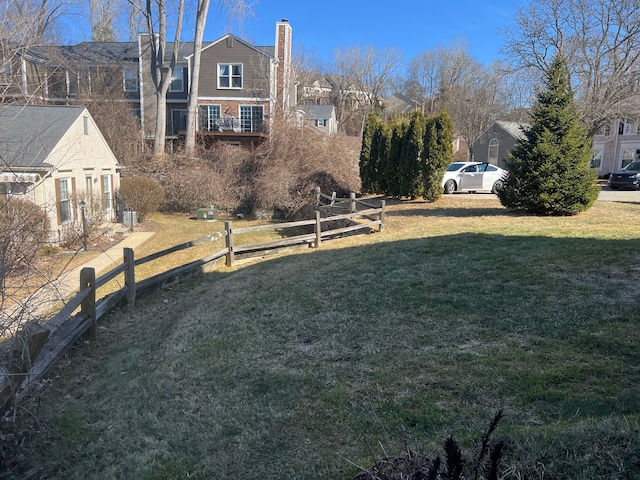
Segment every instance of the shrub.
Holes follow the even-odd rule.
[[[46,243],[50,230],[49,221],[44,211],[39,207],[31,202],[13,197],[8,199],[0,208],[0,260],[2,267],[0,271],[0,278],[3,280],[8,276],[31,264],[39,249]]]
[[[126,206],[136,211],[138,220],[142,222],[152,213],[156,211],[162,203],[165,195],[164,190],[155,180],[151,178],[135,176],[121,179],[119,194]]]

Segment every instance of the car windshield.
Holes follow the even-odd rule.
[[[462,163],[452,163],[447,169],[447,171],[451,172],[452,171],[456,171],[463,167],[466,164]]]
[[[640,161],[634,161],[624,167],[623,166],[623,170],[628,171],[640,171]]]

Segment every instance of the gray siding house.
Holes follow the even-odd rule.
[[[516,122],[502,121],[496,121],[477,138],[473,145],[473,161],[484,162],[506,169],[506,165],[505,161],[508,154],[524,136],[522,130],[530,125]]]
[[[309,105],[298,105],[297,108],[299,116],[304,124],[326,134],[333,134],[337,132],[337,123],[336,119],[335,108],[333,104],[319,105],[311,104]]]

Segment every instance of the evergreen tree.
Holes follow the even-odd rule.
[[[400,197],[402,193],[400,186],[400,164],[401,156],[407,124],[402,121],[397,121],[390,127],[389,150],[386,160],[384,172],[387,188],[385,195],[392,197]]]
[[[361,182],[361,188],[364,193],[371,193],[375,192],[374,186],[376,182],[375,164],[371,156],[372,138],[376,127],[377,121],[375,115],[369,114],[367,118],[363,132],[359,166]]]
[[[371,182],[371,193],[379,193],[387,191],[387,184],[384,175],[389,148],[388,127],[382,122],[378,120],[374,128],[371,143],[370,159],[371,164],[370,168],[372,173]]]
[[[421,160],[421,177],[423,190],[422,195],[426,201],[436,201],[442,194],[442,180],[447,167],[453,162],[453,125],[450,117],[446,111],[426,119],[426,123]]]
[[[510,154],[506,164],[510,174],[497,194],[501,202],[506,208],[542,215],[574,215],[589,208],[597,198],[599,190],[596,183],[596,172],[589,170],[589,164],[592,154],[591,143],[584,127],[580,125],[574,102],[566,60],[560,53],[551,64],[545,83],[545,89],[538,94],[533,110],[531,126],[524,131],[525,137]]]
[[[418,111],[413,114],[407,127],[400,157],[399,168],[399,178],[401,195],[407,196],[414,198],[422,195],[423,191],[420,170],[420,158],[423,147],[425,124],[425,119],[422,112]]]

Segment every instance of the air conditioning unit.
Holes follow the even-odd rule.
[[[213,221],[216,219],[216,211],[214,207],[210,207],[208,208],[200,208],[196,210],[196,219],[198,220]]]

